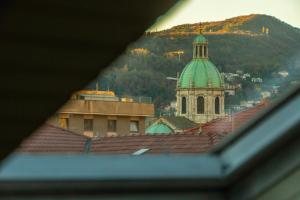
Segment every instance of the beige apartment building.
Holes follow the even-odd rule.
[[[91,137],[117,136],[130,135],[140,135],[145,133],[145,119],[148,117],[153,117],[154,113],[154,105],[150,102],[137,101],[131,98],[119,98],[111,91],[80,91],[72,96],[68,103],[61,108],[53,117],[49,119],[49,123],[69,130],[78,133]]]

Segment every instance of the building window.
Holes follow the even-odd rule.
[[[117,122],[116,120],[108,120],[108,127],[107,128],[108,132],[116,132],[116,128]]]
[[[186,97],[182,97],[181,104],[181,112],[182,114],[186,114],[186,112],[187,108],[186,110],[187,105],[185,104],[187,104],[186,99]]]
[[[139,132],[139,121],[130,121],[130,132]]]
[[[202,46],[199,46],[199,57],[202,57]]]
[[[207,46],[204,46],[204,57],[207,57],[208,56],[207,51]]]
[[[84,131],[93,131],[93,119],[84,119]]]
[[[202,96],[198,96],[200,97],[197,97],[197,114],[203,114],[204,112],[204,98]]]
[[[221,98],[217,97],[215,99],[215,114],[220,114],[220,99]]]

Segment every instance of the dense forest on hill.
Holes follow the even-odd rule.
[[[237,17],[222,21],[180,25],[167,30],[156,32],[146,33],[137,41],[129,46],[122,56],[119,57],[115,62],[111,64],[110,68],[99,76],[98,81],[102,89],[110,89],[115,91],[118,95],[147,96],[152,97],[157,108],[167,105],[170,101],[175,100],[175,81],[167,80],[166,77],[176,77],[177,73],[180,73],[185,66],[192,58],[192,42],[194,38],[199,32],[200,25],[202,27],[204,36],[209,40],[209,56],[211,60],[221,72],[234,73],[238,70],[244,73],[250,73],[254,76],[263,78],[265,84],[275,84],[274,80],[280,80],[277,76],[279,71],[285,70],[289,72],[290,76],[286,79],[290,82],[299,77],[300,67],[300,33],[299,29],[291,26],[273,17],[265,15],[250,15]],[[243,90],[251,92],[252,87],[244,83]],[[95,86],[92,83],[90,87]],[[281,84],[277,81],[276,84]]]

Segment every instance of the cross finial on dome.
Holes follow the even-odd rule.
[[[201,34],[202,36],[203,31],[203,27],[201,21],[199,24],[199,34]]]

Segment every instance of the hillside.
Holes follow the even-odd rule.
[[[295,77],[299,77],[300,67],[300,30],[291,26],[273,17],[265,15],[247,15],[216,22],[206,22],[201,24],[188,24],[180,25],[164,31],[147,33],[141,38],[130,46],[124,54],[112,64],[109,70],[98,79],[103,90],[109,88],[115,90],[118,95],[133,95],[152,96],[157,107],[163,106],[175,99],[175,81],[166,80],[167,75],[175,77],[192,58],[192,42],[194,38],[199,32],[200,25],[202,27],[204,36],[209,40],[209,56],[221,72],[230,72],[234,73],[238,70],[261,77],[269,83],[276,79],[276,75],[278,71],[286,70]]]

